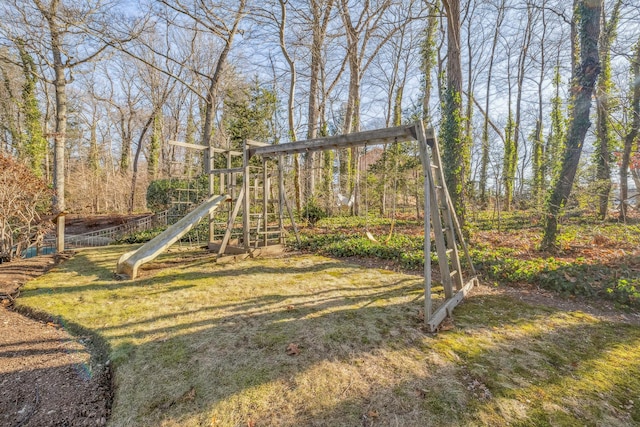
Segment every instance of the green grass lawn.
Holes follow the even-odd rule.
[[[69,329],[93,337],[93,342],[101,344],[114,369],[115,397],[110,426],[410,426],[505,425],[558,426],[591,425],[640,425],[640,327],[602,321],[580,312],[565,312],[539,306],[530,306],[504,296],[474,295],[456,309],[454,328],[434,336],[423,332],[417,314],[422,305],[421,277],[362,267],[315,255],[299,255],[219,265],[207,257],[181,252],[162,255],[138,281],[115,281],[113,274],[117,258],[131,247],[119,246],[84,251],[24,287],[18,304],[24,308],[50,313]]]

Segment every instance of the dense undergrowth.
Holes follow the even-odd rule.
[[[484,282],[509,286],[532,285],[564,294],[603,298],[628,307],[640,308],[640,254],[637,250],[640,246],[640,225],[598,221],[588,216],[578,216],[566,219],[559,236],[560,252],[553,254],[537,250],[543,228],[540,218],[527,212],[502,213],[499,221],[487,214],[481,214],[469,221],[470,255]],[[387,218],[339,216],[319,219],[315,227],[303,228],[299,246],[292,237],[289,244],[297,249],[338,257],[363,257],[390,261],[405,270],[419,270],[423,268],[423,227],[418,221],[405,219],[393,221]],[[160,228],[137,233],[120,240],[116,243],[142,243],[152,238],[164,229]],[[201,240],[206,231],[204,223],[184,237],[183,242]],[[375,242],[366,236],[368,230],[375,236]],[[437,260],[433,243],[432,262]]]
[[[541,233],[541,222],[527,213],[512,213],[502,217],[499,224],[487,216],[481,215],[470,224],[470,254],[476,268],[480,273],[484,281],[498,285],[532,285],[559,292],[563,294],[605,298],[625,306],[640,308],[640,255],[637,250],[640,245],[640,225],[596,221],[587,217],[571,218],[563,226],[559,242],[563,250],[554,254],[541,252],[537,249]],[[352,217],[340,217],[321,219],[315,228],[304,230],[299,248],[338,257],[371,257],[394,261],[401,268],[413,270],[421,269],[423,265],[423,242],[421,225],[416,221],[396,221],[392,234],[386,234],[391,228],[391,221],[387,219],[368,219]],[[372,229],[377,241],[370,240],[364,233]],[[432,253],[432,261],[437,257]]]

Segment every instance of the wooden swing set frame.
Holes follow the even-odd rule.
[[[478,281],[444,178],[439,149],[435,132],[432,128],[425,129],[422,120],[413,124],[336,136],[275,145],[245,144],[245,153],[244,160],[245,168],[252,156],[260,156],[264,159],[277,158],[292,154],[385,144],[414,140],[418,142],[424,177],[424,233],[425,237],[424,250],[424,289],[425,293],[424,310],[425,325],[429,331],[436,332],[445,318],[451,316],[453,310]],[[440,277],[445,296],[444,302],[434,311],[432,295],[431,235],[432,227],[437,254]],[[471,279],[464,281],[458,246],[463,250]],[[245,196],[245,212],[249,211],[248,200]],[[283,188],[281,172],[279,187]]]
[[[323,138],[273,145],[252,141],[244,141],[242,151],[236,151],[176,142],[171,143],[184,147],[208,151],[209,194],[226,194],[230,202],[219,227],[223,234],[215,234],[216,225],[214,215],[210,213],[209,221],[209,248],[218,252],[218,260],[258,255],[282,245],[284,238],[284,206],[288,214],[298,241],[299,237],[292,211],[285,196],[282,160],[285,155],[412,141],[417,141],[424,175],[424,293],[424,319],[426,328],[431,332],[437,331],[443,320],[452,315],[452,311],[478,282],[463,234],[447,189],[436,134],[432,128],[425,129],[422,120],[412,124]],[[433,311],[432,285],[431,239],[432,228],[436,249],[441,283],[444,291],[445,300]],[[463,250],[470,279],[464,280],[458,246]],[[256,173],[252,172],[250,160],[257,156],[262,158],[262,168]],[[226,168],[215,169],[214,155],[225,155]],[[268,173],[267,159],[278,159],[278,173]],[[278,186],[278,198],[274,200],[271,182],[274,176]],[[232,157],[242,157],[242,167],[232,167]],[[241,234],[235,226],[238,218],[242,219]],[[238,174],[243,178],[240,190],[236,188]],[[218,176],[220,189],[216,192],[214,176]],[[269,218],[277,218],[278,225],[272,227]],[[273,212],[274,206],[278,206],[278,212]]]

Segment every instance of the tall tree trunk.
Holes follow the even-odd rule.
[[[51,43],[53,56],[54,78],[54,83],[56,99],[56,121],[54,141],[54,187],[55,193],[53,201],[53,209],[57,217],[56,248],[58,252],[64,251],[65,247],[65,193],[65,152],[67,125],[67,104],[65,67],[62,57],[62,42],[54,16],[49,16],[49,25],[51,33]],[[52,7],[58,2],[53,2],[51,6]]]
[[[487,78],[485,100],[485,107],[483,127],[481,151],[481,164],[479,189],[480,193],[480,202],[483,209],[487,209],[488,203],[487,190],[489,158],[489,121],[490,95],[495,53],[500,33],[500,29],[505,15],[505,0],[502,0],[498,8],[490,58],[489,59],[489,66],[487,74]]]
[[[120,109],[120,130],[122,142],[121,143],[121,150],[119,164],[119,169],[121,174],[124,175],[128,172],[130,165],[131,154],[132,144],[131,132],[132,124],[132,117],[131,113],[128,120],[125,119],[125,112]]]
[[[138,144],[134,158],[132,176],[131,181],[130,200],[129,198],[128,212],[129,214],[133,213],[135,205],[136,188],[137,184],[139,166],[140,154],[141,154],[145,136],[149,129],[153,124],[156,113],[156,112],[150,115],[148,119],[145,123],[138,139]]]
[[[462,89],[462,80],[460,42],[460,0],[442,0],[447,16],[447,86],[444,94],[443,123],[442,121],[441,139],[443,143],[443,160],[445,172],[445,180],[461,225],[465,225],[465,179],[467,175],[470,154],[468,145],[463,138],[462,119],[462,103],[461,99]]]
[[[637,137],[640,132],[640,37],[635,46],[635,51],[631,61],[631,86],[632,95],[630,116],[631,114],[631,125],[629,130],[624,139],[624,146],[620,169],[620,216],[625,222],[628,214],[628,175],[632,146]],[[640,187],[636,182],[636,191],[640,191]]]
[[[162,136],[162,131],[163,121],[161,109],[158,109],[154,115],[152,121],[152,133],[150,139],[147,162],[147,169],[149,178],[154,180],[158,178],[160,155]]]
[[[425,38],[421,48],[422,60],[421,64],[424,82],[423,90],[424,94],[422,105],[422,115],[423,119],[426,123],[430,123],[432,118],[430,106],[432,85],[433,85],[432,78],[433,69],[437,60],[437,55],[436,36],[438,25],[439,1],[437,0],[433,5],[429,6],[428,13],[427,27],[425,31]]]
[[[538,115],[533,136],[533,162],[532,167],[533,181],[532,190],[533,202],[536,209],[542,208],[544,189],[545,165],[544,157],[545,158],[543,138],[543,85],[545,77],[546,67],[546,32],[547,28],[546,23],[546,0],[542,4],[541,16],[542,24],[542,32],[540,42],[540,72],[539,79],[537,83],[538,89]]]
[[[560,96],[560,89],[561,81],[559,61],[559,56],[558,56],[554,72],[553,84],[554,90],[554,96],[551,100],[551,126],[545,149],[545,182],[555,182],[559,173],[561,163],[561,159],[565,134],[565,121],[562,111],[562,100]]]
[[[546,222],[541,247],[548,250],[555,249],[557,244],[558,220],[560,209],[564,207],[569,197],[578,166],[586,133],[591,124],[589,117],[591,106],[591,99],[600,68],[598,45],[600,30],[600,23],[601,5],[599,0],[581,0],[578,5],[580,27],[579,31],[581,63],[572,82],[573,109],[567,135],[564,155],[561,170],[546,207]]]
[[[473,133],[472,129],[474,97],[474,86],[475,82],[474,71],[474,54],[472,45],[473,33],[471,24],[475,21],[474,16],[478,2],[474,0],[472,4],[468,2],[464,20],[467,20],[467,38],[466,42],[467,48],[467,85],[466,89],[467,101],[464,124],[465,128],[464,136],[466,140],[465,143],[470,149],[473,145]],[[464,182],[471,182],[471,169],[470,160],[471,156],[469,156],[469,164],[465,172]],[[475,189],[470,193],[476,197]]]
[[[287,103],[287,117],[289,140],[295,143],[296,139],[294,113],[294,102],[297,77],[295,62],[287,50],[285,39],[285,33],[287,18],[286,0],[280,0],[281,18],[279,24],[279,41],[281,50],[289,66],[290,75],[288,96]],[[297,212],[301,212],[302,207],[301,202],[302,197],[301,190],[301,175],[299,154],[293,154],[294,174],[294,194],[295,204]]]
[[[311,0],[312,28],[311,60],[309,88],[308,111],[308,120],[307,139],[313,139],[318,137],[319,121],[319,84],[321,75],[322,61],[322,51],[325,41],[327,28],[333,5],[333,0],[324,1],[322,0]],[[307,192],[310,198],[314,196],[316,184],[316,166],[318,154],[314,152],[307,154],[305,164],[307,171]]]
[[[358,130],[360,85],[360,75],[361,69],[358,51],[358,33],[353,25],[346,0],[342,0],[342,17],[346,32],[347,46],[347,53],[350,73],[348,91],[348,97],[346,105],[343,129],[343,133],[347,134]],[[358,165],[359,167],[359,151],[358,147],[348,148],[347,181],[349,192],[354,198],[352,209],[353,215],[359,215],[360,211],[359,176]]]
[[[621,4],[621,0],[617,0],[608,23],[604,11],[601,16],[602,27],[599,44],[601,67],[601,72],[598,78],[596,89],[596,110],[597,114],[596,121],[596,173],[598,196],[598,218],[605,219],[608,210],[610,193],[612,187],[610,165],[611,160],[612,138],[609,123],[610,105],[609,98],[612,84],[611,79],[611,45],[615,38],[616,31]],[[601,6],[604,10],[604,0]]]
[[[234,21],[232,27],[228,31],[224,40],[224,46],[218,58],[214,71],[209,80],[209,87],[205,99],[205,119],[202,136],[202,145],[207,146],[211,145],[213,133],[213,123],[216,112],[218,89],[222,76],[223,71],[226,66],[227,58],[232,46],[235,35],[238,31],[239,25],[244,15],[245,11],[246,0],[241,0],[238,9],[235,13]],[[209,173],[209,162],[205,162],[205,170]]]
[[[526,63],[528,59],[528,51],[531,43],[533,19],[533,5],[527,5],[527,20],[521,48],[519,49],[516,97],[515,114],[515,120],[513,124],[511,155],[509,169],[509,173],[506,177],[510,186],[509,190],[505,187],[507,203],[504,204],[507,211],[511,209],[511,201],[515,193],[516,174],[518,167],[518,153],[520,142],[520,133],[522,109],[522,101],[523,87],[526,71]]]

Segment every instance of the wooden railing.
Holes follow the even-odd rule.
[[[149,216],[129,221],[120,225],[76,235],[69,235],[65,236],[65,249],[70,249],[82,247],[96,247],[108,245],[115,240],[134,233],[151,229],[157,227],[167,225],[168,214],[166,210]],[[37,251],[40,253],[51,253],[55,247],[55,238],[46,238]]]

